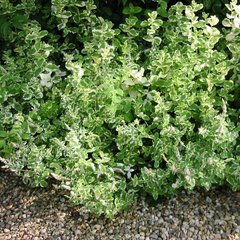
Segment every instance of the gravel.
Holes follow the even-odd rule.
[[[22,184],[21,179],[6,171],[0,171],[0,240],[18,240],[31,239],[36,240],[40,239],[47,240],[72,240],[76,239],[87,240],[116,240],[129,239],[133,240],[137,239],[141,240],[177,240],[181,239],[192,240],[217,240],[224,239],[236,240],[240,239],[240,192],[232,192],[226,188],[216,189],[210,192],[196,191],[190,194],[183,192],[177,197],[159,200],[158,204],[142,199],[134,206],[130,212],[125,212],[118,215],[115,219],[111,220],[101,217],[97,219],[87,213],[84,208],[79,208],[70,206],[65,198],[57,193],[54,188],[50,187],[46,189],[30,189]]]

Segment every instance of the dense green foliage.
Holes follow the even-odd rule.
[[[5,166],[23,177],[24,181],[34,186],[46,186],[53,177],[60,188],[69,190],[69,199],[74,203],[85,205],[90,211],[99,215],[103,213],[110,217],[133,204],[139,193],[146,192],[156,199],[160,196],[173,195],[183,188],[190,190],[200,186],[209,189],[213,186],[227,184],[234,190],[240,190],[239,108],[240,53],[240,7],[233,0],[227,7],[228,14],[221,24],[216,16],[210,16],[202,11],[203,6],[193,1],[191,5],[177,3],[169,8],[165,1],[155,0],[156,9],[146,9],[132,3],[126,4],[123,10],[124,19],[116,25],[107,18],[98,15],[97,1],[64,0],[40,1],[34,0],[20,1],[0,0],[0,157]]]

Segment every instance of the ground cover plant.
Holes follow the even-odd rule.
[[[143,8],[132,1],[123,8],[122,18],[116,20],[100,15],[97,1],[59,0],[45,1],[35,0],[19,1],[1,0],[0,13],[0,155],[3,165],[23,177],[23,181],[34,187],[38,186],[45,187],[51,179],[55,179],[57,188],[66,189],[69,193],[68,198],[75,204],[85,205],[92,213],[111,217],[122,210],[128,209],[141,193],[147,193],[155,198],[176,194],[182,189],[192,190],[196,188],[204,188],[208,190],[212,187],[226,184],[234,190],[240,190],[239,107],[239,96],[240,6],[233,0],[226,5],[227,13],[222,22],[214,15],[209,15],[203,11],[203,5],[193,1],[189,4],[177,3],[169,7],[165,1],[159,0],[153,1],[156,8]]]

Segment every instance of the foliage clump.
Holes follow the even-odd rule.
[[[234,190],[240,190],[239,111],[239,96],[240,6],[234,1],[227,5],[228,14],[221,24],[216,16],[207,14],[201,11],[203,6],[193,1],[191,5],[178,3],[168,9],[164,1],[158,0],[156,10],[144,9],[132,4],[125,11],[126,19],[116,27],[111,21],[97,15],[97,7],[93,0],[80,1],[76,0],[28,1],[16,1],[2,0],[0,10],[0,53],[0,157],[5,166],[23,177],[24,181],[34,186],[47,186],[50,179],[56,179],[58,187],[69,190],[69,198],[73,203],[85,205],[90,211],[99,215],[103,213],[110,217],[132,205],[139,193],[146,192],[155,198],[175,194],[182,188],[192,190],[197,187],[203,187],[208,190],[213,186],[227,184]]]

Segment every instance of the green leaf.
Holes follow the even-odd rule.
[[[2,103],[7,100],[7,94],[6,90],[2,88],[1,90],[0,88],[0,103]]]
[[[0,148],[3,148],[6,144],[6,142],[5,141],[0,139]]]
[[[8,22],[0,22],[0,38],[7,39],[9,36],[11,32],[10,23]]]
[[[12,23],[15,28],[19,29],[23,29],[23,25],[28,22],[28,17],[24,15],[20,15],[16,14],[18,15],[14,15],[12,19]]]
[[[5,131],[0,131],[0,136],[1,138],[5,138],[8,137],[9,133]]]
[[[203,0],[203,4],[206,9],[210,9],[212,5],[214,2],[214,0]]]
[[[144,36],[143,39],[148,42],[151,42],[155,39],[150,35],[146,35],[148,36]]]
[[[142,21],[140,25],[143,27],[145,27],[149,26],[149,25],[148,21],[144,20],[145,21]]]
[[[159,46],[161,44],[162,40],[162,39],[158,37],[154,37],[153,42],[154,46]]]
[[[46,102],[45,103],[41,105],[41,107],[39,111],[39,115],[43,118],[51,118],[49,119],[56,117],[58,113],[59,109],[59,107],[57,103],[58,102],[48,101]]]
[[[45,180],[41,180],[39,183],[40,186],[43,187],[47,187],[48,186],[48,182]]]
[[[141,12],[142,10],[142,8],[138,6],[134,6],[131,2],[128,6],[123,9],[123,14],[128,15],[134,15]]]
[[[48,31],[44,30],[42,30],[39,34],[39,38],[42,38],[48,35]]]
[[[167,6],[167,2],[163,1],[160,3],[160,5],[157,10],[157,11],[159,14],[161,16],[165,18],[168,17]]]

